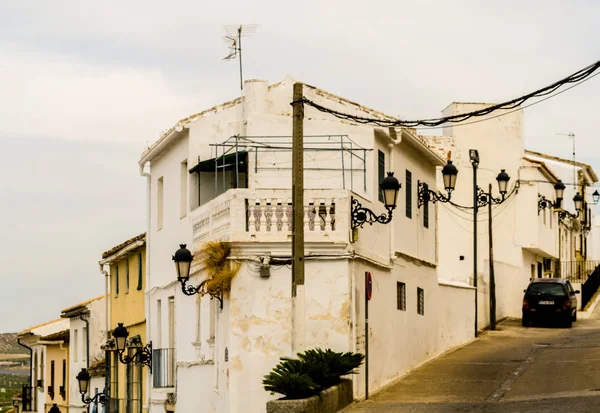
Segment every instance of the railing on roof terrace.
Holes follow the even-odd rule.
[[[232,189],[193,211],[192,215],[194,243],[218,239],[236,242],[291,242],[292,212],[291,191],[280,189]],[[350,216],[350,191],[337,189],[327,190],[305,190],[304,203],[304,221],[305,241],[310,242],[344,242],[348,240]]]

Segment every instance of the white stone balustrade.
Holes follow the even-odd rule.
[[[216,240],[226,240],[232,242],[291,242],[292,216],[291,190],[243,189],[232,189],[196,209],[192,213],[194,243]],[[304,230],[306,242],[347,242],[349,237],[350,203],[350,190],[306,190],[304,200]]]

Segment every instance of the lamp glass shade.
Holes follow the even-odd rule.
[[[398,193],[401,186],[397,178],[393,177],[394,172],[388,172],[386,178],[384,178],[380,185],[380,187],[383,193],[385,207],[389,209],[394,209],[396,206]]]
[[[120,352],[124,350],[127,337],[128,337],[129,333],[125,327],[124,328],[123,323],[118,323],[118,327],[113,331],[113,337],[115,338],[117,349]]]
[[[581,211],[582,210],[583,198],[580,193],[578,193],[574,196],[573,200],[575,207],[575,208],[577,211]]]
[[[76,377],[78,381],[79,387],[79,391],[81,394],[85,394],[88,392],[89,384],[91,377],[90,375],[84,367]]]
[[[557,200],[561,200],[564,198],[564,194],[565,186],[560,179],[554,186],[556,198]]]
[[[502,169],[500,173],[498,175],[496,179],[498,183],[499,192],[503,195],[507,194],[508,183],[510,179],[510,176],[506,173],[505,169]]]
[[[600,201],[600,194],[598,190],[597,190],[593,193],[592,198],[593,196],[593,203],[596,204]]]
[[[190,268],[193,257],[192,253],[186,248],[186,244],[180,244],[180,248],[173,256],[173,260],[176,266],[177,278],[180,280],[185,280],[189,279]]]
[[[442,170],[443,180],[446,191],[450,192],[454,190],[456,185],[456,181],[458,172],[457,168],[453,164],[449,159],[447,163]]]

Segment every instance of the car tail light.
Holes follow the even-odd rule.
[[[527,299],[523,299],[523,308],[525,309],[529,309],[529,303]]]
[[[565,310],[571,307],[571,304],[570,299],[568,299],[563,302],[563,309]]]

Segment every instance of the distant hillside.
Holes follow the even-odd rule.
[[[25,355],[29,355],[28,350],[18,344],[17,339],[17,333],[0,333],[0,355],[5,354],[3,355],[21,354]]]

